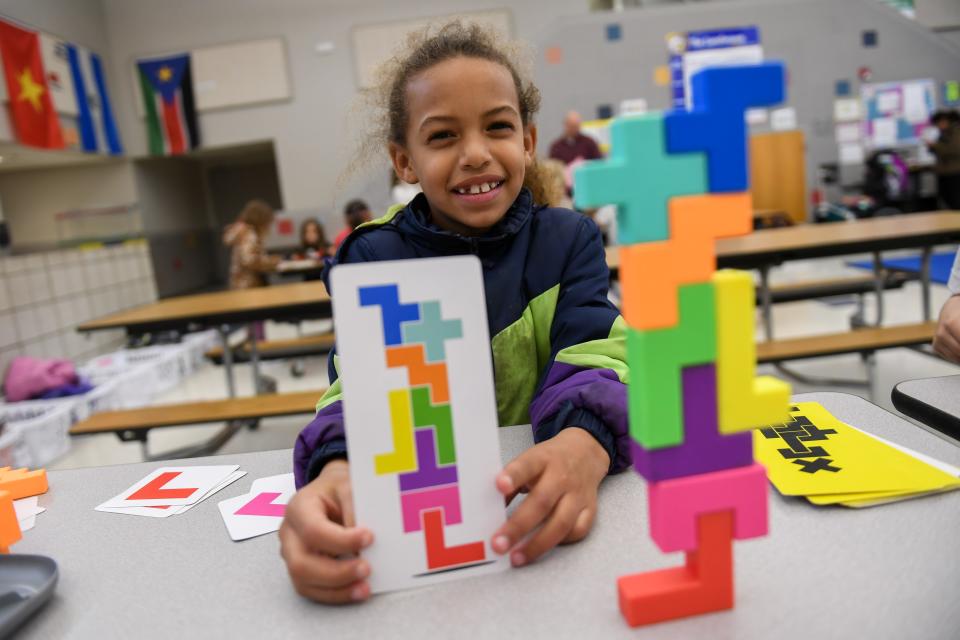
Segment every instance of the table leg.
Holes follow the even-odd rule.
[[[873,265],[874,281],[876,300],[876,316],[874,326],[878,327],[882,325],[884,314],[884,280],[882,259],[881,252],[873,252]]]
[[[923,248],[921,259],[922,306],[923,318],[925,322],[931,321],[931,285],[930,264],[932,251],[932,247],[927,246]]]
[[[759,268],[761,281],[760,286],[762,315],[765,339],[770,342],[773,338],[772,311],[772,297],[769,282],[769,265],[764,265]]]
[[[233,353],[229,343],[229,325],[220,325],[217,329],[220,337],[223,350],[223,361],[228,393],[230,398],[236,397],[236,392],[233,365]]]
[[[250,323],[248,326],[250,348],[250,360],[252,369],[254,394],[259,394],[265,390],[261,388],[259,349],[258,351],[255,323]]]

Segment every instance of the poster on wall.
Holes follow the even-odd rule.
[[[691,103],[691,91],[690,80],[693,74],[703,68],[710,66],[725,66],[763,62],[763,54],[758,27],[752,26],[720,29],[669,33],[666,37],[671,78],[672,104],[673,108],[687,108]]]
[[[863,139],[873,148],[915,145],[921,143],[925,131],[929,126],[929,120],[936,107],[937,84],[933,79],[915,80],[867,84],[862,86],[861,91],[864,118],[863,123]]]

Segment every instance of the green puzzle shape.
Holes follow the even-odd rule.
[[[648,330],[628,329],[627,348],[631,379],[628,388],[629,422],[630,436],[647,450],[681,446],[684,438],[682,372],[684,367],[710,363],[716,360],[716,328],[713,283],[702,283],[679,287],[680,320],[676,326],[664,329]]]
[[[575,170],[574,178],[574,199],[578,209],[592,208],[615,203],[618,208],[618,238],[620,245],[666,240],[669,236],[668,201],[673,196],[702,194],[708,191],[706,153],[667,154],[663,113],[654,113],[615,119],[611,129],[612,148],[610,158],[586,163]]]
[[[443,465],[456,463],[456,457],[452,426],[452,415],[450,405],[446,404],[433,405],[430,400],[430,388],[425,386],[411,388],[411,393],[413,416],[415,428],[434,427],[437,446],[438,464]]]

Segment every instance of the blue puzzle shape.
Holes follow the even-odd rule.
[[[403,339],[404,344],[421,343],[425,344],[426,362],[444,361],[445,357],[445,340],[463,337],[462,328],[462,323],[460,319],[446,320],[442,319],[439,301],[427,301],[421,303],[421,317],[418,322],[405,324],[402,329]]]
[[[585,163],[574,171],[574,200],[578,209],[592,208],[615,203],[618,208],[618,238],[621,245],[666,240],[669,235],[668,200],[675,196],[702,194],[707,190],[707,159],[704,153],[667,153],[664,116],[661,112],[616,118],[611,127],[612,149],[608,159]]]
[[[749,189],[747,150],[747,131],[744,114],[748,108],[774,106],[784,100],[786,71],[781,62],[765,62],[753,65],[707,68],[695,74],[692,79],[693,106],[691,111],[676,110],[665,115],[667,149],[670,154],[705,150],[708,158],[708,184],[710,192],[741,192]]]
[[[420,318],[419,304],[415,303],[401,304],[399,300],[399,293],[397,285],[387,285],[359,287],[360,306],[381,306],[382,326],[385,346],[403,344],[401,328],[401,323],[416,321]]]

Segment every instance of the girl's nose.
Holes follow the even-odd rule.
[[[491,158],[490,152],[487,144],[483,137],[479,135],[466,135],[463,140],[461,159],[461,164],[466,168],[476,169],[484,167],[490,162]]]

